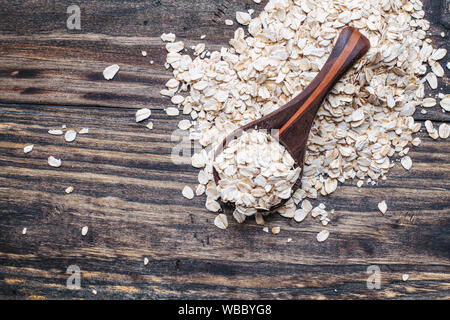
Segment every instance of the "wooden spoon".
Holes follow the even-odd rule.
[[[342,30],[330,55],[322,69],[308,86],[299,95],[282,107],[271,113],[236,130],[226,137],[216,150],[215,157],[222,152],[230,141],[242,135],[243,131],[251,129],[263,129],[274,136],[290,153],[295,161],[297,166],[300,166],[303,172],[304,159],[307,141],[311,127],[317,112],[322,102],[338,80],[369,50],[370,46],[369,40],[358,31],[351,27],[347,27]],[[293,192],[300,187],[302,173],[292,188]],[[213,167],[214,179],[217,185],[220,178],[215,168]],[[271,208],[271,211],[280,207],[288,200],[284,200],[279,204]]]

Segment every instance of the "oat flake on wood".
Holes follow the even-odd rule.
[[[371,49],[338,83],[322,104],[311,130],[307,146],[301,194],[294,194],[296,204],[304,198],[313,199],[339,190],[339,184],[352,179],[362,181],[369,177],[372,185],[384,178],[392,166],[392,156],[404,155],[420,126],[412,116],[419,105],[432,106],[434,101],[429,99],[424,102],[426,85],[437,88],[442,70],[436,61],[442,61],[447,53],[445,49],[434,48],[426,36],[431,24],[425,19],[421,1],[376,1],[351,0],[344,3],[338,0],[322,1],[297,1],[269,0],[260,14],[249,20],[247,14],[238,14],[241,22],[248,25],[248,32],[238,26],[228,46],[212,52],[207,56],[194,58],[177,50],[181,45],[174,45],[167,56],[167,65],[172,68],[173,77],[179,84],[175,89],[187,94],[181,104],[184,114],[190,114],[197,124],[188,129],[191,139],[203,147],[192,156],[192,164],[198,168],[205,168],[212,181],[213,150],[223,138],[236,129],[281,107],[307,86],[322,67],[341,29],[348,25],[355,27],[371,41]],[[208,208],[218,210],[217,200],[212,182],[206,202]],[[438,101],[441,107],[448,111],[450,107],[449,99],[446,95]],[[291,215],[291,207],[279,211],[285,216],[295,217],[295,204]],[[440,132],[436,128],[429,133],[433,139],[439,138]],[[169,89],[163,93],[171,98],[179,92]],[[241,203],[252,203],[252,197],[245,197]],[[263,193],[261,189],[256,189],[256,196]],[[443,136],[447,135],[445,129],[441,129]],[[232,21],[227,19],[226,24],[232,25]],[[233,195],[231,188],[226,195]],[[232,176],[234,168],[228,170]],[[402,160],[409,167],[408,160]]]

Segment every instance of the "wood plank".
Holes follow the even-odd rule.
[[[443,140],[434,141],[424,133],[418,133],[424,144],[409,151],[415,165],[409,173],[398,165],[391,170],[387,181],[360,189],[350,182],[341,186],[336,194],[320,200],[337,211],[332,217],[330,238],[323,244],[315,242],[315,235],[322,229],[317,221],[307,220],[300,224],[276,215],[267,219],[267,226],[281,225],[282,231],[278,236],[267,235],[253,221],[240,225],[230,220],[230,227],[224,232],[217,229],[212,222],[215,215],[203,209],[203,196],[190,201],[183,198],[180,191],[185,183],[195,185],[196,171],[188,165],[174,166],[167,155],[175,144],[170,142],[170,133],[176,126],[178,119],[167,119],[161,111],[154,114],[155,129],[151,131],[133,122],[134,110],[110,109],[99,110],[69,107],[18,106],[1,108],[0,155],[0,256],[4,285],[0,287],[0,294],[8,298],[13,290],[16,297],[33,298],[41,297],[92,298],[89,288],[95,287],[101,298],[224,298],[237,293],[242,298],[390,298],[408,297],[447,298],[450,283],[449,270],[448,200],[450,185],[450,146]],[[69,143],[47,133],[47,129],[58,127],[64,123],[74,128],[91,127],[89,134],[79,136],[75,142]],[[66,268],[72,264],[79,265],[83,274],[83,291],[72,291],[65,288]],[[367,266],[378,264],[383,272],[383,290],[375,292],[365,288]],[[49,153],[63,158],[63,166],[56,170],[45,164]],[[376,210],[379,199],[385,199],[390,208],[384,217]],[[24,155],[22,148],[28,143],[36,144],[31,154]],[[66,196],[63,189],[74,184],[75,192]],[[400,276],[408,272],[412,278],[404,285]],[[90,227],[86,237],[81,236],[81,228],[84,224]],[[148,266],[143,265],[143,256],[151,259]],[[26,236],[21,235],[22,227],[29,228]]]
[[[433,140],[424,132],[418,133],[423,145],[409,151],[415,165],[408,172],[398,164],[389,172],[388,179],[375,186],[356,187],[354,182],[345,183],[331,196],[317,200],[336,210],[327,229],[331,231],[329,240],[318,244],[314,237],[323,227],[310,217],[300,224],[276,215],[267,218],[266,226],[281,226],[280,235],[268,235],[252,220],[240,225],[230,219],[230,227],[223,232],[213,225],[215,215],[204,209],[204,196],[189,201],[180,195],[185,183],[195,187],[197,170],[188,165],[174,165],[169,156],[177,143],[170,138],[180,118],[168,118],[162,110],[168,105],[168,100],[159,96],[159,91],[171,75],[163,66],[165,51],[159,37],[162,32],[173,31],[190,45],[200,42],[200,35],[205,34],[208,48],[216,49],[226,45],[236,26],[226,27],[222,22],[236,11],[263,7],[249,0],[151,1],[92,1],[82,5],[82,31],[67,31],[65,10],[71,1],[25,2],[0,0],[0,220],[0,298],[50,299],[54,298],[177,299],[233,298],[254,299],[350,299],[359,298],[450,299],[450,221],[448,217],[450,193],[450,147],[444,139]],[[443,38],[439,2],[426,0],[427,16],[432,20],[431,37],[436,44],[449,47],[447,37]],[[71,143],[47,133],[48,129],[59,128],[63,123],[72,128],[90,127],[90,132]],[[152,108],[153,131],[133,122],[135,109],[143,106]],[[66,268],[74,264],[82,268],[81,290],[68,290]],[[381,268],[381,290],[367,290],[367,268],[372,264]],[[420,121],[448,122],[448,116],[435,106],[425,116],[418,112],[413,116]],[[113,81],[102,80],[103,67],[118,62],[122,69]],[[62,168],[55,169],[46,165],[49,154],[63,158]],[[449,92],[448,72],[439,89],[426,93]],[[386,200],[389,210],[384,216],[376,209],[380,200]],[[22,152],[25,144],[34,144],[35,148],[29,155]],[[75,191],[68,196],[63,190],[71,184]],[[81,228],[89,225],[89,233],[82,237]],[[411,275],[407,283],[401,280],[403,273]],[[148,58],[141,57],[140,50],[148,51]],[[142,262],[145,256],[151,261],[146,267]],[[93,296],[90,288],[95,288],[99,293]],[[28,227],[27,235],[22,235],[23,227]]]
[[[223,20],[217,20],[222,14],[219,9],[231,16],[237,10],[243,10],[251,4],[256,5],[250,0],[243,1],[229,0],[217,3],[213,1],[197,1],[194,6],[190,1],[141,1],[124,2],[117,0],[106,3],[97,0],[81,5],[82,19],[81,31],[66,30],[66,8],[72,3],[68,1],[51,2],[36,11],[36,3],[24,4],[20,1],[1,1],[2,7],[8,14],[0,25],[1,40],[0,55],[0,102],[40,103],[44,101],[53,104],[66,104],[124,107],[162,106],[161,98],[158,93],[172,74],[164,68],[166,52],[164,44],[159,37],[164,32],[175,32],[178,38],[186,41],[187,46],[206,41],[200,39],[200,34],[207,34],[208,49],[216,50],[228,43],[228,39],[232,38],[235,27],[224,26]],[[121,70],[113,82],[103,79],[102,72],[105,67],[116,62],[121,66]],[[147,57],[141,56],[141,49],[149,52]],[[156,61],[153,66],[148,63],[152,60]],[[31,22],[22,25],[23,20]],[[15,75],[10,75],[15,71],[20,71]]]

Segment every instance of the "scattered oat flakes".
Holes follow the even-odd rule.
[[[218,212],[220,209],[221,208],[219,203],[216,201],[211,199],[207,199],[205,206],[209,211],[214,212]]]
[[[276,212],[280,214],[282,216],[288,218],[294,218],[295,214],[295,208],[296,210],[295,204],[291,199],[282,207],[276,210]]]
[[[288,238],[287,241],[288,243],[292,241],[292,238]]]
[[[433,124],[430,120],[426,120],[425,122],[425,126],[428,133],[432,132],[434,130],[433,125]]]
[[[449,125],[445,124],[447,123],[442,123],[439,127],[438,131],[439,133],[439,137],[443,139],[447,139],[449,137],[450,131]]]
[[[421,143],[421,139],[417,137],[415,138],[414,138],[411,142],[413,146],[419,146]]]
[[[176,42],[170,43],[170,42],[166,44],[166,50],[170,53],[177,53],[183,50],[184,48],[184,43],[181,41]]]
[[[136,113],[136,122],[140,122],[147,119],[151,116],[151,110],[147,108],[141,108],[143,109],[139,109]]]
[[[433,73],[428,73],[428,76],[427,74],[426,79],[432,89],[436,89],[438,85],[437,78],[435,74]]]
[[[447,95],[440,101],[440,105],[445,111],[450,112],[450,95]]]
[[[163,33],[161,36],[161,40],[165,42],[173,42],[177,39],[176,38],[175,34],[171,33]]]
[[[208,174],[204,171],[206,170],[201,170],[200,172],[199,170],[198,176],[198,180],[200,184],[205,185],[208,183],[209,179]]]
[[[97,295],[97,293],[98,293],[96,289],[92,289],[91,292],[93,295]]]
[[[197,44],[194,48],[194,55],[200,55],[205,50],[206,46],[204,43],[201,43]]]
[[[309,212],[307,212],[303,209],[300,209],[296,210],[294,215],[294,219],[296,222],[300,222],[304,220],[306,217],[308,213]]]
[[[279,234],[281,229],[278,225],[277,227],[273,227],[271,230],[272,234]]]
[[[409,275],[407,274],[403,274],[402,276],[402,280],[405,281],[407,281],[409,279]]]
[[[410,170],[412,166],[412,161],[410,157],[409,156],[405,156],[401,158],[401,164],[406,170]]]
[[[269,228],[268,227],[264,227],[263,230],[264,232],[269,233]]]
[[[165,109],[167,115],[172,116],[178,116],[179,114],[179,110],[177,108],[173,107],[169,107]]]
[[[328,230],[323,230],[317,234],[316,238],[318,242],[322,242],[324,241],[328,238],[329,234],[330,234]]]
[[[432,70],[434,74],[438,77],[443,77],[444,75],[444,70],[440,64],[439,62],[433,62],[431,65]]]
[[[325,182],[324,189],[326,193],[326,194],[330,194],[334,192],[337,188],[337,180],[335,179],[327,179]]]
[[[104,69],[103,74],[104,78],[107,80],[112,80],[118,71],[119,71],[120,67],[116,64],[109,66]]]
[[[25,235],[27,233],[27,229],[25,226],[22,231],[22,235]]]
[[[54,158],[53,156],[49,156],[48,159],[48,164],[53,167],[60,167],[62,163],[63,162],[59,159]]]
[[[355,122],[356,122],[360,121],[364,119],[364,114],[362,109],[358,109],[354,111],[353,112],[351,116],[351,120]]]
[[[77,133],[82,134],[88,134],[89,132],[89,128],[83,128]]]
[[[73,142],[76,138],[77,133],[75,133],[77,132],[73,130],[70,130],[66,131],[66,132],[64,136],[65,141],[69,142]]]
[[[225,22],[226,25],[231,26],[234,24],[232,20],[228,19],[226,19]]]
[[[387,210],[387,205],[385,201],[383,200],[382,202],[378,203],[378,208],[382,214],[385,214]]]
[[[185,186],[182,191],[182,195],[186,198],[189,199],[193,199],[194,197],[194,193],[191,187],[187,186]]]
[[[217,215],[214,221],[214,223],[218,228],[222,229],[226,229],[228,226],[228,222],[227,218],[225,214],[220,214],[218,215]]]
[[[171,98],[171,102],[174,104],[180,104],[184,101],[184,97],[180,95],[176,95]]]
[[[258,225],[264,225],[264,220],[262,214],[259,212],[258,211],[255,215],[255,220]]]
[[[82,226],[82,235],[85,236],[87,234],[88,230],[88,226],[84,226],[83,228]]]
[[[436,99],[432,98],[427,98],[423,100],[422,105],[424,107],[428,108],[432,107],[436,105]]]
[[[245,12],[236,12],[236,18],[237,22],[243,25],[248,25],[250,23],[251,17],[249,13]]]
[[[206,188],[205,185],[201,184],[199,184],[196,189],[195,194],[198,196],[200,196],[205,193]]]
[[[150,120],[146,126],[148,129],[152,130],[153,128],[153,122],[151,121]]]
[[[432,122],[430,120],[426,120],[425,122],[425,126],[428,133],[431,138],[436,139],[440,136],[439,135],[438,130],[435,129]]]
[[[167,81],[165,85],[170,89],[177,89],[180,83],[179,81],[173,78],[171,78],[171,79]]]
[[[306,192],[302,189],[297,189],[294,193],[292,197],[292,198],[294,201],[295,205],[296,205],[306,197]]]
[[[446,56],[447,52],[448,51],[444,48],[440,48],[436,50],[435,50],[432,55],[431,58],[432,60],[437,61],[438,61],[442,59]]]
[[[65,193],[68,194],[72,193],[74,191],[74,187],[72,186],[70,186],[65,189]]]
[[[206,35],[201,35],[200,39],[202,39],[202,40],[206,38]]]
[[[303,200],[301,204],[301,208],[306,212],[309,213],[313,208],[313,207],[309,200],[305,199],[306,200]]]
[[[242,223],[246,220],[246,216],[238,211],[236,210],[234,210],[233,213],[233,217],[238,223]]]
[[[144,257],[144,265],[147,265],[149,263],[149,259],[146,257]]]
[[[28,145],[24,147],[24,153],[28,153],[32,151],[34,147],[34,145]]]
[[[147,52],[145,51],[143,51],[141,52],[142,56],[146,57],[147,56]]]
[[[191,121],[186,119],[182,120],[178,123],[178,128],[182,130],[188,130],[192,125]]]
[[[314,208],[311,211],[311,216],[314,218],[320,216],[326,216],[326,211],[318,206]]]

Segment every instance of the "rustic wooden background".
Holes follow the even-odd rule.
[[[166,53],[159,38],[162,32],[173,32],[189,46],[204,41],[210,50],[226,46],[236,26],[224,26],[224,18],[233,18],[236,11],[254,8],[258,12],[263,7],[250,0],[182,0],[36,1],[0,0],[0,298],[9,299],[143,299],[217,298],[304,299],[401,298],[450,299],[450,222],[449,215],[450,148],[447,140],[433,140],[424,133],[417,134],[424,142],[410,151],[414,164],[409,172],[397,165],[378,186],[365,186],[360,192],[353,182],[345,183],[332,196],[319,200],[336,211],[328,228],[332,235],[322,244],[314,238],[323,227],[311,217],[300,224],[275,215],[265,223],[269,226],[281,225],[281,233],[275,236],[264,232],[253,220],[239,226],[231,218],[228,230],[220,230],[212,224],[215,215],[204,209],[204,197],[188,201],[180,195],[185,183],[195,186],[197,171],[188,165],[177,166],[171,163],[169,155],[174,144],[169,140],[180,118],[167,118],[163,110],[170,102],[158,94],[172,74],[163,65]],[[436,46],[448,46],[448,1],[424,0],[428,19],[432,21],[431,38]],[[88,127],[92,131],[69,143],[46,132],[63,124],[70,128]],[[81,9],[81,31],[66,29],[66,8],[77,3]],[[134,121],[135,109],[150,106],[155,129],[151,131]],[[72,264],[81,268],[81,290],[66,289],[66,270]],[[381,290],[370,290],[366,288],[367,268],[372,264],[381,268]],[[436,106],[425,115],[416,112],[415,119],[448,122],[450,117]],[[115,62],[122,68],[113,81],[104,81],[101,70]],[[46,160],[50,154],[62,158],[64,164],[58,169],[49,167]],[[433,93],[449,93],[448,69],[447,76]],[[385,199],[390,210],[383,216],[377,209],[377,203]],[[26,144],[36,145],[29,155],[22,152]],[[63,190],[71,184],[76,190],[67,196]],[[80,232],[83,225],[89,226],[89,233],[83,237]],[[401,281],[404,273],[409,274],[409,281]],[[141,49],[149,52],[147,57],[141,56]],[[148,266],[143,264],[144,257],[149,257]],[[27,235],[22,235],[23,227],[28,227]]]

